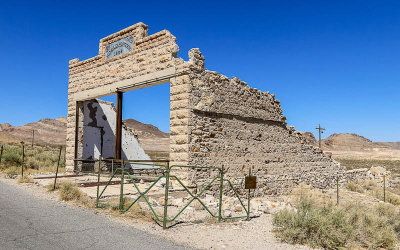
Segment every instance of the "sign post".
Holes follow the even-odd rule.
[[[251,168],[249,168],[249,175],[245,177],[245,189],[248,189],[248,203],[247,220],[251,219],[250,218],[250,195],[251,189],[256,189],[256,185],[257,179],[256,181],[256,176],[252,176],[251,173]]]

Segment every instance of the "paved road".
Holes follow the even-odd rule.
[[[96,214],[92,211],[80,208],[73,207],[62,203],[40,199],[36,197],[32,197],[27,191],[8,185],[0,181],[0,249],[185,249],[173,243],[133,228],[112,221],[104,216]]]

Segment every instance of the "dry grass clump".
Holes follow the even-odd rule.
[[[108,204],[111,206],[107,206],[110,212],[117,216],[130,217],[128,218],[147,220],[151,220],[152,216],[153,215],[149,213],[142,209],[142,208],[137,202],[130,207],[128,211],[121,213],[119,209],[120,199],[118,198],[114,198],[112,199],[108,199],[104,202]],[[129,198],[123,198],[123,210],[126,210],[131,205],[134,200]]]
[[[344,207],[325,206],[321,207],[316,206],[312,200],[305,199],[300,202],[297,210],[283,210],[273,215],[273,222],[277,235],[284,241],[296,244],[302,244],[329,249],[336,249],[344,247],[353,249],[357,247],[372,249],[384,248],[389,249],[394,248],[397,242],[400,231],[400,214],[398,208],[390,204],[379,204],[371,208],[363,206],[351,204]]]
[[[21,176],[18,177],[17,181],[19,184],[24,183],[34,183],[34,182],[33,178],[32,178],[28,176],[24,175],[23,177]]]
[[[15,179],[18,175],[20,173],[20,169],[19,171],[16,167],[13,167],[9,168],[4,171],[6,175],[7,178],[10,178]]]
[[[78,200],[81,198],[82,194],[82,193],[78,188],[74,182],[68,181],[64,181],[60,186],[59,193],[60,199],[66,201]]]
[[[384,200],[384,195],[383,186],[378,185],[375,181],[371,180],[367,180],[369,181],[360,182],[356,183],[355,182],[351,182],[346,185],[346,187],[348,190],[360,193],[364,193],[367,195],[371,196],[380,200]],[[394,205],[400,205],[400,195],[398,195],[386,189],[385,194],[386,192],[386,202],[387,202]]]
[[[136,203],[131,206],[128,211],[124,212],[123,214],[128,217],[133,218],[147,219],[151,218],[149,214],[144,211],[138,203],[137,201]],[[134,200],[128,198],[124,198],[123,207],[124,210],[128,208]]]
[[[54,187],[54,182],[50,182],[50,183],[45,186],[45,187],[49,192],[57,190],[60,188],[60,183],[56,183],[55,190]]]
[[[326,195],[322,190],[316,189],[311,186],[302,183],[300,185],[293,189],[290,195],[290,199],[293,204],[298,205],[305,199],[312,200],[314,203],[314,205],[323,206],[330,206],[336,203],[336,201],[332,198]]]
[[[400,205],[400,196],[394,193],[387,190],[386,191],[386,197],[385,201],[393,205]],[[382,188],[379,188],[371,192],[373,196],[379,199],[380,200],[384,200],[384,196]]]
[[[360,185],[358,183],[352,182],[350,182],[346,184],[346,188],[351,191],[353,192],[364,193],[364,188]]]
[[[90,197],[89,197],[85,194],[81,192],[74,182],[68,181],[63,181],[59,186],[59,195],[60,199],[65,201],[69,201],[78,205],[82,205],[86,207],[94,207],[94,203]]]

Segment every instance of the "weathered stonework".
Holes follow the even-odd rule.
[[[238,78],[230,78],[204,68],[205,60],[199,49],[190,49],[188,62],[176,57],[179,49],[174,36],[166,30],[148,36],[147,25],[139,23],[100,40],[99,55],[84,61],[76,59],[70,61],[69,68],[70,72],[68,96],[67,169],[72,171],[76,144],[78,158],[80,153],[79,139],[81,134],[81,121],[75,122],[77,116],[76,107],[79,107],[81,101],[115,93],[120,88],[130,90],[170,82],[170,158],[171,164],[225,167],[227,178],[231,178],[236,185],[242,185],[243,176],[248,173],[248,168],[252,169],[253,174],[258,176],[258,188],[255,194],[276,194],[289,191],[296,183],[304,182],[320,188],[333,187],[337,176],[356,176],[358,172],[349,174],[336,162],[316,147],[306,144],[302,134],[286,124],[279,100],[275,99],[275,95],[252,88]],[[134,34],[134,46],[133,51],[105,61],[105,45]],[[197,171],[195,172],[186,172],[184,178],[193,184],[201,184],[213,174],[207,171]],[[82,109],[78,113],[82,114]]]

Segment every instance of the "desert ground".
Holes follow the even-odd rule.
[[[336,244],[344,244],[349,248],[361,249],[366,248],[399,248],[398,241],[393,238],[397,232],[397,221],[389,220],[387,214],[394,215],[400,214],[400,150],[397,143],[373,142],[363,137],[353,134],[335,134],[322,141],[322,150],[348,169],[371,168],[386,169],[390,184],[386,191],[386,202],[383,202],[383,189],[379,184],[361,183],[340,186],[339,190],[340,204],[337,204],[337,190],[317,190],[305,185],[301,185],[289,194],[280,196],[263,196],[251,199],[251,220],[237,219],[219,222],[207,213],[204,207],[196,201],[190,204],[179,218],[178,223],[170,225],[169,229],[163,230],[161,225],[155,221],[154,216],[145,200],[141,197],[131,212],[121,213],[114,209],[106,208],[95,208],[97,185],[85,186],[84,183],[97,183],[97,175],[91,174],[62,178],[71,174],[65,173],[64,153],[62,149],[60,169],[57,190],[50,191],[54,181],[54,175],[65,131],[65,120],[60,118],[54,121],[47,119],[26,126],[16,127],[4,123],[0,128],[0,139],[5,149],[0,167],[1,171],[0,181],[17,189],[24,190],[38,199],[52,200],[92,211],[116,222],[184,246],[202,249],[304,249],[324,247],[331,248],[331,243],[315,241],[295,240],[289,236],[295,232],[286,230],[284,214],[297,213],[302,210],[302,200],[309,199],[313,201],[313,213],[319,213],[319,207],[324,206],[333,207],[333,215],[346,211],[350,215],[361,206],[369,209],[362,212],[376,222],[368,228],[363,220],[351,225],[357,230],[352,232],[352,242],[343,243],[343,238],[348,237],[343,230],[343,235],[336,235]],[[168,134],[160,131],[153,126],[140,123],[129,119],[126,124],[137,132],[140,144],[153,159],[168,158]],[[178,185],[172,183],[169,204],[169,216],[174,215],[192,198]],[[246,215],[237,198],[224,197],[223,214],[227,218],[237,216]],[[162,214],[164,187],[157,184],[148,194],[149,203],[153,206],[156,213]],[[102,203],[118,204],[120,185],[110,185],[102,197]],[[218,213],[218,198],[206,193],[201,197],[206,207],[214,213]],[[132,184],[127,182],[124,189],[125,201],[132,201],[140,195]],[[20,141],[25,141],[25,174],[26,178],[20,178],[21,150]],[[62,186],[69,184],[79,197],[64,198]],[[137,185],[141,191],[149,187],[151,182],[138,178]],[[103,174],[100,179],[100,190],[104,188],[111,175]],[[36,129],[36,140],[34,146],[30,145],[32,128]],[[366,229],[378,231],[383,234],[373,238]],[[380,231],[379,226],[383,221],[392,227]],[[309,143],[317,145],[315,138],[308,134]],[[247,198],[244,194],[242,203],[247,204]],[[379,215],[376,215],[377,211],[386,211]]]

